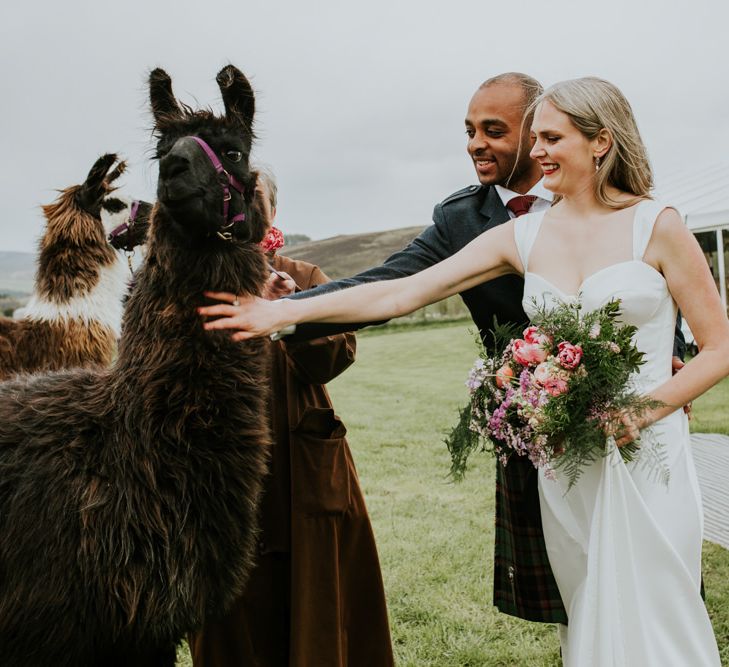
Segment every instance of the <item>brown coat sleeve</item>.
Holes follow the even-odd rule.
[[[290,368],[300,382],[311,384],[326,384],[347,369],[355,361],[356,337],[351,333],[323,337],[309,341],[290,343],[282,343],[287,356]],[[310,272],[306,275],[293,276],[301,289],[308,289],[329,282],[329,278],[317,266],[311,266]]]

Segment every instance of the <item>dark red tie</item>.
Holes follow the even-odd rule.
[[[516,217],[523,215],[528,213],[533,203],[536,201],[537,197],[533,195],[521,195],[512,198],[506,205],[509,210],[513,212]]]

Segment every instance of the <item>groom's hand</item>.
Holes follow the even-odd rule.
[[[674,375],[679,371],[685,366],[685,362],[681,360],[678,356],[672,356],[672,372]],[[685,412],[690,420],[692,417],[692,403],[689,403],[683,407],[684,412]]]

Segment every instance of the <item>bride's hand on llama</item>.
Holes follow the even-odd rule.
[[[206,297],[222,302],[214,305],[200,307],[196,310],[202,317],[214,317],[218,319],[204,322],[203,326],[206,330],[227,329],[233,329],[237,330],[232,336],[233,341],[239,341],[267,335],[284,328],[289,322],[282,318],[284,309],[284,301],[270,301],[251,295],[243,296],[222,292],[204,292]]]

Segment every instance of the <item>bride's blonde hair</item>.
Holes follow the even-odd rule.
[[[620,209],[631,205],[644,198],[649,198],[653,183],[653,175],[646,149],[639,132],[631,106],[620,90],[608,81],[595,77],[586,77],[557,83],[546,90],[532,103],[535,108],[541,102],[548,101],[556,108],[567,115],[576,129],[588,139],[594,139],[603,128],[611,134],[612,145],[601,159],[595,178],[595,194],[599,202],[611,208]],[[634,195],[629,201],[616,201],[607,194],[609,186]]]

